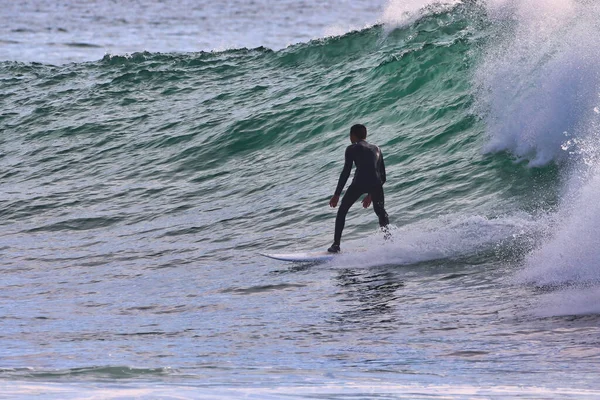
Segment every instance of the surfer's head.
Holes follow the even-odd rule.
[[[361,124],[356,124],[351,127],[350,132],[350,139],[352,143],[355,143],[361,140],[365,140],[367,136],[367,130],[365,126]]]

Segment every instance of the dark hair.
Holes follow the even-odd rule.
[[[352,126],[349,133],[359,139],[363,140],[366,139],[367,135],[367,129],[364,125],[360,124],[356,124]]]

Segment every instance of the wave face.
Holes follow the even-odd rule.
[[[359,122],[369,127],[369,139],[382,147],[388,168],[387,206],[394,225],[424,224],[432,235],[419,233],[418,253],[439,254],[439,246],[455,249],[446,255],[460,254],[498,241],[491,219],[513,227],[506,237],[532,235],[531,220],[556,208],[561,193],[559,162],[570,153],[562,150],[564,131],[574,135],[583,117],[577,112],[593,95],[592,60],[586,59],[581,39],[550,45],[530,55],[535,44],[524,40],[539,23],[519,24],[520,7],[451,2],[420,8],[423,2],[399,5],[391,2],[383,17],[386,24],[288,47],[278,51],[262,48],[183,54],[136,53],[129,56],[105,56],[102,61],[54,66],[8,62],[0,64],[3,91],[1,125],[3,136],[1,160],[6,191],[2,213],[6,236],[24,235],[51,240],[60,233],[72,236],[74,253],[97,257],[102,244],[116,245],[111,257],[130,248],[111,239],[115,231],[127,234],[133,244],[143,237],[149,247],[173,249],[163,241],[165,237],[177,237],[180,248],[200,241],[208,254],[281,245],[281,237],[299,245],[322,246],[330,237],[331,213],[324,205],[337,180],[350,125]],[[364,236],[372,231],[373,216],[362,213],[347,230],[348,238]],[[63,250],[53,246],[38,251],[47,257]],[[474,237],[462,250],[455,237]],[[549,96],[568,86],[567,96]],[[552,38],[568,27],[558,23]],[[573,63],[554,71],[566,57]],[[510,156],[529,159],[529,167]],[[90,230],[99,241],[85,239]],[[456,236],[456,226],[468,227]],[[576,76],[568,73],[577,62]],[[419,255],[407,259],[428,259]]]
[[[2,90],[4,91],[2,127],[6,134],[3,160],[13,182],[27,182],[33,188],[60,182],[66,193],[75,188],[72,200],[86,209],[94,194],[102,195],[86,182],[109,186],[129,193],[123,185],[139,186],[139,194],[164,188],[165,183],[185,183],[187,187],[160,196],[169,204],[184,192],[192,205],[204,192],[216,200],[238,201],[256,192],[292,190],[299,199],[327,196],[337,176],[350,124],[361,121],[368,126],[371,140],[383,147],[393,180],[388,188],[399,223],[428,215],[454,212],[469,204],[470,209],[488,211],[491,199],[497,203],[511,202],[517,197],[528,197],[518,187],[530,185],[532,172],[505,159],[480,156],[485,126],[473,112],[474,95],[471,81],[482,35],[479,11],[464,6],[424,16],[413,24],[390,31],[381,26],[293,46],[277,52],[262,48],[191,54],[160,54],[138,53],[128,56],[106,56],[102,61],[54,67],[36,64],[2,63]],[[5,211],[7,217],[30,217],[23,207],[29,197],[16,198]],[[318,218],[324,215],[320,207],[291,206],[300,218]],[[129,215],[116,216],[106,210],[116,224],[128,221]],[[273,228],[260,209],[253,216]],[[39,218],[52,214],[53,207],[49,205]],[[41,220],[30,229],[47,229]],[[307,186],[300,192],[293,188],[300,182]],[[543,171],[541,181],[553,171]]]

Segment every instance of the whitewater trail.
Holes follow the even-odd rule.
[[[535,244],[535,238],[539,236],[544,226],[545,219],[540,217],[534,218],[526,213],[522,212],[517,214],[492,218],[478,215],[450,214],[399,227],[391,226],[392,240],[383,241],[383,234],[379,231],[367,238],[359,241],[352,240],[344,244],[344,249],[350,249],[348,254],[343,254],[332,261],[333,266],[342,268],[393,265],[410,265],[429,261],[459,259],[467,260],[480,254],[501,253],[506,249],[529,248]]]

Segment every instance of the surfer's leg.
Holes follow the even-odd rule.
[[[334,244],[339,245],[341,240],[342,232],[344,228],[345,224],[345,219],[348,212],[351,207],[359,198],[359,196],[365,192],[352,185],[350,185],[343,197],[339,208],[337,214],[335,226]]]
[[[389,218],[387,213],[384,207],[384,192],[382,186],[378,186],[370,192],[374,210],[379,219],[379,223],[380,227],[385,228],[389,223]]]

